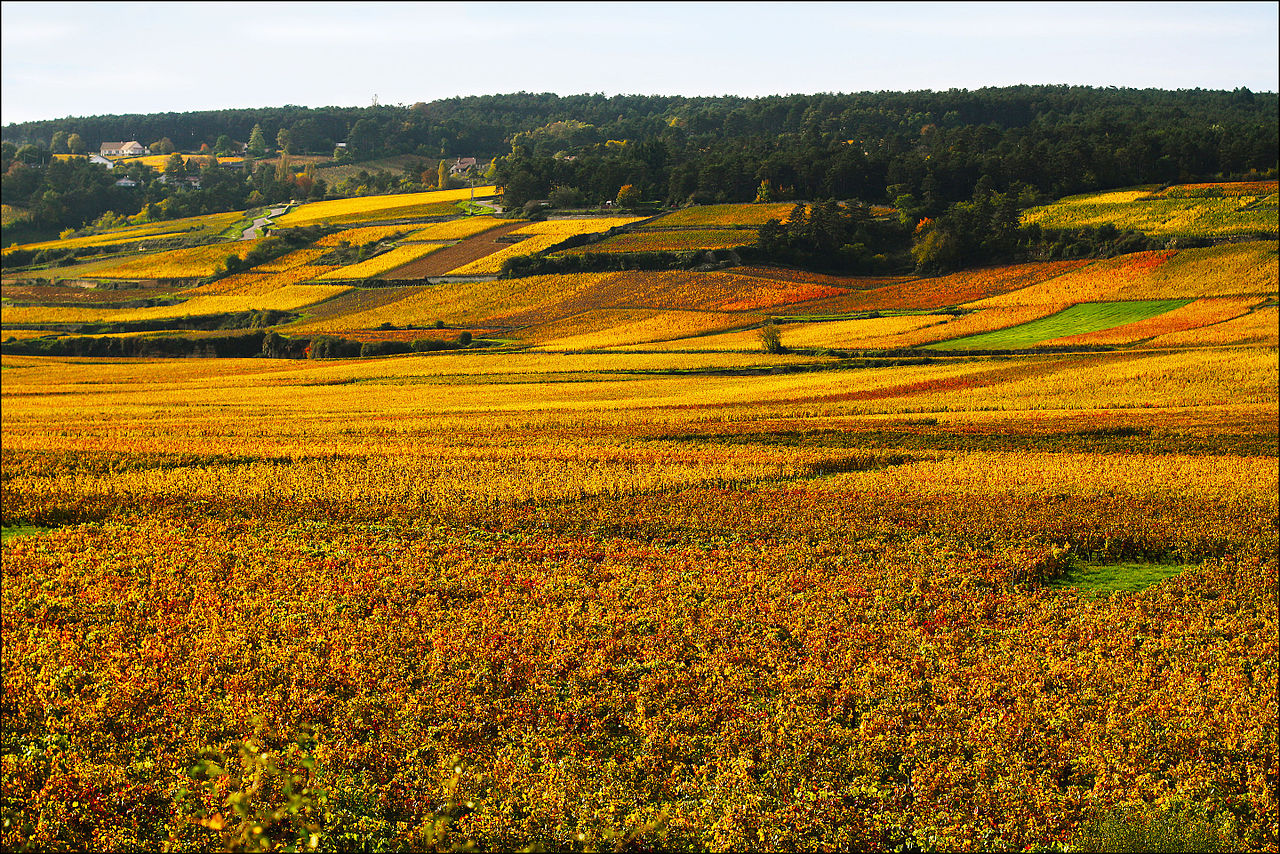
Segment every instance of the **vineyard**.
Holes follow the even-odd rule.
[[[289,211],[276,221],[281,226],[293,227],[321,222],[352,223],[426,216],[457,216],[456,203],[470,198],[492,196],[496,191],[496,187],[479,187],[474,190],[445,190],[397,195],[365,197],[314,202],[297,207]]]
[[[298,814],[263,825],[277,842],[311,837],[326,851],[373,839],[385,847],[422,848],[448,803],[471,803],[449,824],[445,842],[586,849],[628,837],[668,849],[887,847],[932,839],[938,847],[1034,848],[1066,842],[1092,811],[1138,802],[1194,801],[1237,845],[1275,846],[1276,511],[1274,352],[1101,355],[850,370],[826,359],[763,355],[440,356],[357,362],[81,362],[4,357],[4,523],[50,528],[9,539],[3,557],[6,664],[6,845],[205,848],[235,839],[239,819],[223,802],[234,794],[253,817],[294,802]],[[1121,560],[1173,567],[1174,576],[1138,592],[1098,596],[1050,581]],[[262,786],[249,794],[250,776],[191,775],[200,758],[222,755],[239,768],[241,746],[259,751]],[[732,371],[807,367],[745,381]]]
[[[571,252],[596,252],[683,251],[710,249],[732,248],[756,242],[756,232],[751,229],[704,229],[700,230],[652,229],[617,235],[588,246],[565,250]]]
[[[1109,224],[1121,228],[1162,235],[1227,237],[1231,236],[1276,237],[1278,224],[1277,181],[1228,184],[1197,184],[1139,190],[1116,191],[1072,197],[1027,212],[1023,221],[1049,228],[1057,228]]]
[[[792,205],[710,205],[652,217],[584,216],[540,222],[460,215],[456,191],[301,204],[275,220],[288,239],[214,240],[235,221],[209,219],[206,245],[5,267],[2,314],[3,701],[0,705],[0,848],[6,850],[1079,850],[1097,822],[1169,822],[1198,828],[1222,850],[1278,850],[1280,641],[1280,379],[1276,242],[1261,240],[979,268],[943,275],[846,276],[764,266],[566,273],[500,278],[504,259],[585,241],[697,247],[786,216]],[[234,337],[237,358],[172,358],[169,351],[38,351],[38,346],[182,337],[202,356]],[[1268,187],[1134,189],[1123,204],[1241,202]]]

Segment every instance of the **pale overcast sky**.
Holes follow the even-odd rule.
[[[772,94],[966,88],[1034,83],[1278,91],[1277,3],[346,3],[150,3],[2,2],[0,123],[89,115],[295,105],[313,106],[411,103],[458,96],[519,92],[762,96]]]

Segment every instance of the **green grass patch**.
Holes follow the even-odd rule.
[[[46,527],[31,525],[16,525],[0,527],[0,542],[7,544],[13,538],[24,536],[29,536],[45,532],[50,529]]]
[[[1148,319],[1189,304],[1193,300],[1140,300],[1130,301],[1080,303],[1050,316],[1004,329],[927,345],[924,349],[945,350],[1005,350],[1026,348],[1061,337],[1089,333]]]
[[[1114,593],[1134,593],[1190,568],[1186,565],[1137,563],[1119,563],[1115,564],[1080,564],[1067,575],[1047,582],[1046,587],[1060,590],[1075,589],[1084,594],[1092,596],[1102,596]]]

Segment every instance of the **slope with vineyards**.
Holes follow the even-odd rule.
[[[301,204],[278,214],[273,238],[224,239],[242,230],[251,215],[217,215],[171,226],[187,246],[153,249],[148,225],[60,242],[80,254],[55,266],[26,265],[6,274],[3,335],[67,349],[81,336],[106,330],[146,340],[213,328],[229,329],[246,318],[289,339],[321,334],[367,343],[442,340],[440,329],[470,333],[477,346],[577,350],[614,347],[737,351],[757,346],[758,330],[766,321],[777,326],[783,346],[844,352],[929,349],[998,351],[1050,347],[1138,347],[1161,344],[1165,335],[1212,344],[1266,342],[1275,312],[1275,243],[1254,220],[1219,243],[1126,253],[1110,258],[1037,261],[973,268],[945,275],[829,275],[732,259],[749,252],[764,221],[789,219],[793,206],[777,204],[697,206],[655,217],[583,215],[522,224],[488,214],[465,216],[455,207],[464,190]],[[1025,214],[1028,224],[1087,215],[1123,225],[1149,214],[1154,195],[1211,218],[1223,199],[1247,209],[1248,217],[1274,209],[1275,182],[1167,187],[1162,192],[1111,193],[1106,202],[1085,204],[1073,199]],[[527,258],[619,256],[639,261],[612,270],[511,276],[506,267]],[[644,259],[672,257],[695,262],[704,255],[713,261],[646,271]],[[34,244],[4,251],[25,261],[58,246]]]
[[[1145,834],[1170,826],[1200,848],[1275,850],[1277,843],[1278,336],[1274,180],[1138,188],[1026,207],[1018,256],[931,267],[966,250],[945,227],[897,208],[762,200],[657,210],[602,206],[513,217],[498,187],[323,200],[115,229],[4,250],[3,347],[3,847],[7,850],[458,850],[1089,850],[1115,825]],[[903,244],[850,247],[831,264],[795,263],[840,218]]]

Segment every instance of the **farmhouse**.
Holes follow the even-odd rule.
[[[137,188],[141,184],[136,180],[128,177],[124,177],[115,182],[115,186],[126,188]]]
[[[103,165],[109,170],[114,168],[114,162],[98,154],[91,154],[88,158],[89,162],[99,165]]]
[[[477,167],[477,159],[474,157],[459,157],[450,169],[450,176],[461,176],[468,173]]]
[[[188,175],[181,178],[175,178],[167,174],[162,174],[156,179],[158,183],[166,185],[171,184],[179,185],[184,183],[192,188],[197,189],[201,189],[201,182],[198,175]]]
[[[100,147],[100,155],[104,157],[115,156],[141,156],[150,154],[150,150],[135,140],[126,142],[103,142]]]

